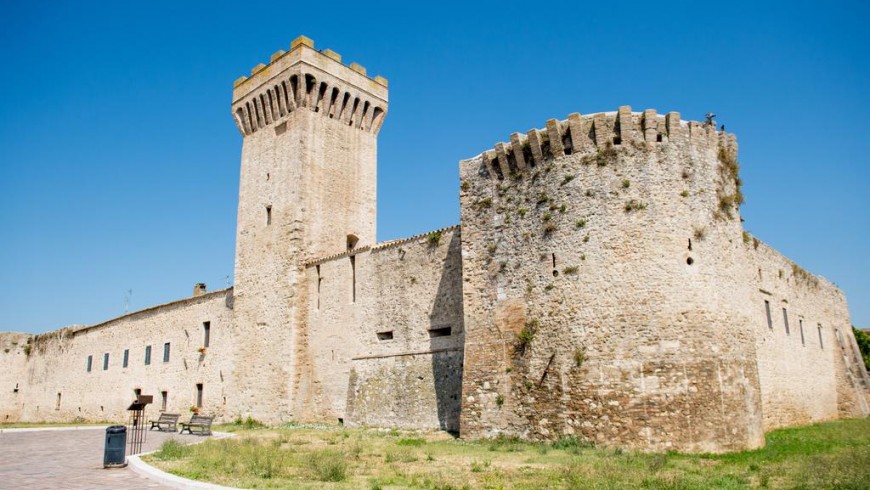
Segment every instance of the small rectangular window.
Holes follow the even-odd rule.
[[[151,347],[149,344],[145,349],[145,355],[144,364],[146,365],[150,365],[151,361]]]
[[[272,206],[267,204],[266,209],[266,223],[267,225],[271,225],[272,217]]]
[[[431,329],[429,331],[429,337],[432,338],[450,336],[451,334],[451,326],[442,327]]]
[[[799,319],[799,326],[801,337],[802,345],[806,346],[805,345],[805,338],[802,319]]]
[[[203,384],[199,383],[200,384],[196,384],[196,405],[198,408],[202,408],[203,404]]]
[[[824,348],[823,341],[822,328],[821,324],[818,324],[818,327],[817,327],[819,339],[820,347],[822,349]]]
[[[87,358],[86,369],[87,372],[91,372],[92,368],[92,355],[89,355]]]
[[[393,331],[385,331],[381,332],[378,332],[377,335],[378,340],[381,341],[392,340],[393,338]]]
[[[103,370],[108,370],[109,360],[109,353],[105,353],[104,355],[103,364]]]
[[[210,323],[210,321],[203,322],[203,347],[209,347],[210,341]]]
[[[123,356],[122,367],[124,368],[128,367],[129,355],[129,349],[125,349],[124,352]]]
[[[166,411],[167,409],[168,397],[168,392],[166,391],[161,391],[161,411]]]
[[[356,299],[356,287],[355,264],[355,256],[351,255],[350,257],[350,261],[352,277],[352,303],[355,303]]]
[[[765,300],[765,308],[768,327],[769,329],[773,329],[772,323],[772,319],[770,307],[770,304],[768,300]]]
[[[170,358],[170,343],[168,342],[164,344],[163,357],[163,362],[165,363],[169,362]]]
[[[790,335],[789,325],[788,321],[787,310],[786,308],[782,308],[783,318],[785,327],[785,331],[787,335]]]

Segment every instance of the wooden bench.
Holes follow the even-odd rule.
[[[161,413],[157,421],[151,421],[151,427],[149,430],[156,428],[160,431],[164,431],[175,432],[177,429],[177,423],[180,416],[179,414]]]
[[[186,430],[192,435],[194,432],[200,435],[211,435],[211,425],[214,417],[198,415],[193,415],[188,423],[181,423],[182,428],[180,432],[182,433]]]

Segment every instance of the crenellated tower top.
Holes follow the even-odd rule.
[[[291,44],[289,51],[279,50],[272,55],[268,64],[258,64],[252,68],[250,77],[241,76],[234,83],[232,110],[236,124],[245,137],[279,122],[286,116],[299,108],[303,107],[361,130],[377,134],[387,110],[388,100],[387,79],[381,76],[369,77],[364,66],[354,62],[349,65],[343,64],[341,55],[331,49],[315,50],[313,40],[300,35]]]

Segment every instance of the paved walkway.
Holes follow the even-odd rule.
[[[168,488],[135,473],[128,468],[104,469],[102,465],[106,428],[72,430],[52,430],[25,432],[0,432],[0,488],[36,490],[34,489],[68,489],[73,490],[96,489],[159,489]],[[158,449],[165,440],[172,438],[188,443],[202,440],[201,436],[184,435],[152,431],[147,436],[142,452]]]

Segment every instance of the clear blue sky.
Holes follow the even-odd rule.
[[[379,139],[379,240],[402,237],[459,222],[457,162],[507,139],[509,133],[543,126],[547,118],[617,109],[619,105],[681,112],[683,119],[700,119],[710,110],[738,137],[747,204],[742,208],[747,229],[813,273],[824,275],[846,291],[855,325],[870,327],[870,155],[867,120],[870,115],[870,9],[861,2],[547,2],[396,2],[226,2],[52,2],[7,0],[0,3],[0,86],[4,95],[0,115],[0,330],[40,332],[70,324],[91,324],[123,314],[125,291],[132,290],[131,310],[187,297],[196,281],[217,289],[232,281],[241,138],[230,117],[232,81],[301,34],[390,80],[390,111]]]

